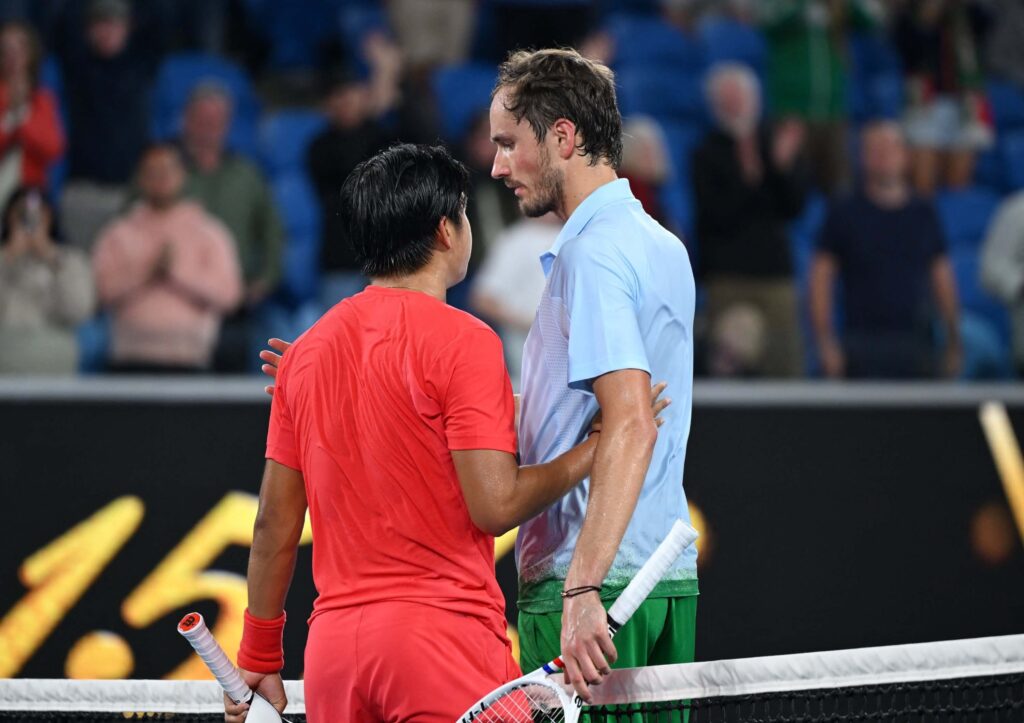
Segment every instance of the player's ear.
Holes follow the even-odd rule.
[[[437,228],[435,238],[437,244],[445,250],[450,250],[453,244],[455,233],[454,223],[444,215],[440,221]]]
[[[552,134],[556,142],[557,152],[558,156],[564,160],[568,160],[575,153],[577,145],[577,130],[575,124],[571,121],[564,118],[559,118],[552,126],[549,133]]]

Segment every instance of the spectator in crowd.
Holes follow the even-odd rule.
[[[810,276],[810,309],[823,375],[832,378],[918,378],[959,375],[962,363],[957,292],[944,236],[936,211],[930,202],[914,195],[908,176],[908,150],[901,128],[893,121],[875,121],[862,130],[863,188],[852,196],[832,203],[822,229]],[[945,330],[945,349],[941,365],[937,365],[933,337],[934,308],[939,312]],[[845,327],[841,342],[834,325],[833,298],[837,278],[842,282],[842,304]]]
[[[78,366],[78,349],[74,328],[94,313],[95,291],[87,257],[81,250],[58,244],[55,240],[53,211],[39,187],[21,187],[10,195],[3,212],[0,240],[0,329],[4,342],[0,347],[0,374],[74,375]]]
[[[323,214],[321,256],[321,306],[326,309],[361,290],[367,282],[354,255],[340,213],[340,190],[343,182],[357,164],[386,147],[391,140],[379,119],[392,108],[397,98],[389,89],[398,81],[394,71],[394,58],[383,52],[368,82],[347,71],[340,71],[329,77],[327,82],[325,108],[329,124],[310,144],[307,154],[307,168],[320,200]]]
[[[623,149],[622,162],[618,170],[618,175],[628,179],[634,196],[640,201],[647,213],[664,226],[668,225],[659,197],[661,187],[669,176],[669,159],[664,135],[660,126],[653,118],[642,116],[635,116],[623,120]]]
[[[987,290],[1006,304],[1010,313],[1013,342],[1013,359],[1019,376],[1024,376],[1024,190],[1004,199],[987,233],[981,253],[981,281]]]
[[[760,19],[768,40],[769,52],[767,83],[769,105],[775,117],[780,119],[797,118],[806,124],[807,150],[815,183],[823,191],[832,194],[849,186],[849,176],[845,116],[847,104],[845,49],[848,30],[876,28],[882,20],[877,5],[870,0],[763,0],[760,4]]]
[[[911,170],[914,186],[918,193],[931,195],[941,183],[955,189],[970,185],[973,178],[976,152],[991,145],[993,136],[990,114],[982,92],[982,78],[976,44],[982,20],[964,0],[908,0],[895,18],[894,37],[903,63],[908,89],[908,106],[905,117],[905,129],[911,149]]]
[[[440,65],[460,63],[467,56],[472,38],[476,17],[476,0],[391,0],[387,4],[390,23],[393,28],[409,69],[415,76]]]
[[[470,301],[473,311],[494,324],[503,343],[506,365],[515,390],[519,390],[523,348],[541,298],[546,281],[539,258],[554,245],[562,224],[552,213],[539,218],[523,218],[497,235],[472,284]]]
[[[474,276],[489,254],[496,240],[505,229],[521,217],[515,196],[506,188],[503,182],[490,177],[496,147],[491,139],[488,113],[484,111],[474,119],[462,143],[461,158],[470,172],[470,196],[466,212],[473,229],[473,246],[469,266],[465,280],[448,290],[448,304],[467,310],[470,305],[469,298]]]
[[[12,20],[0,26],[0,206],[6,204],[7,199],[19,186],[46,187],[48,167],[60,157],[64,149],[64,137],[59,116],[57,99],[52,92],[39,86],[42,52],[38,36],[27,24]]]
[[[249,367],[250,325],[253,315],[276,287],[281,273],[284,233],[271,191],[259,168],[249,160],[228,150],[226,144],[233,109],[231,94],[217,83],[202,83],[194,90],[185,111],[181,143],[189,168],[187,194],[201,203],[207,211],[226,225],[234,240],[245,283],[243,303],[238,312],[227,321],[222,329],[217,365],[219,371],[244,371]]]
[[[985,42],[987,66],[992,74],[1015,84],[1024,92],[1024,21],[1024,4],[1017,0],[992,0],[990,29]]]
[[[708,321],[711,333],[709,368],[718,373],[786,377],[800,376],[803,368],[797,293],[786,223],[801,213],[806,197],[806,176],[799,158],[803,141],[803,125],[793,120],[783,121],[774,128],[761,124],[760,88],[756,75],[744,65],[729,63],[713,67],[707,78],[708,101],[717,125],[694,152],[692,166],[700,276],[707,292]],[[732,326],[737,307],[751,309],[764,329],[765,342],[756,354],[746,354],[743,364],[728,364],[724,359],[739,354],[729,342],[743,335],[715,331],[720,324]]]
[[[179,148],[165,143],[151,145],[141,156],[138,178],[140,201],[101,233],[94,254],[94,267],[101,302],[113,316],[112,361],[115,372],[198,372],[209,368],[221,320],[240,303],[243,294],[241,273],[233,241],[226,227],[195,202],[182,198],[187,175]]]
[[[147,143],[150,129],[149,101],[151,88],[162,53],[163,32],[156,22],[146,22],[146,15],[133,18],[132,5],[126,0],[89,0],[84,27],[73,21],[56,46],[63,72],[69,124],[69,178],[61,198],[63,220],[70,243],[88,249],[102,225],[123,208],[128,198],[128,184],[140,153]],[[78,20],[77,13],[72,12],[71,20]]]

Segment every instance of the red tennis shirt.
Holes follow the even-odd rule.
[[[450,450],[487,449],[516,453],[513,397],[499,338],[484,323],[425,294],[413,291],[372,286],[335,306],[288,350],[278,372],[265,456],[303,473],[313,532],[313,576],[318,593],[312,617],[325,611],[388,600],[417,602],[481,618],[501,637],[505,637],[504,600],[494,574],[493,538],[478,529],[471,521],[451,456]]]

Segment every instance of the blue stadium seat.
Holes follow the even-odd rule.
[[[687,35],[656,16],[626,14],[611,16],[606,26],[615,43],[615,53],[614,64],[617,70],[624,67],[657,65],[670,67],[679,72],[694,74],[702,73],[707,63],[706,49],[700,37]]]
[[[486,112],[490,105],[490,94],[497,79],[496,68],[489,64],[468,63],[439,68],[433,75],[432,84],[440,118],[442,130],[447,140],[454,142],[460,141],[469,128],[472,121],[479,113]]]
[[[1002,191],[1008,190],[1008,183],[1004,165],[1004,161],[999,144],[1004,139],[997,137],[997,145],[977,153],[974,177],[975,183]]]
[[[687,246],[693,253],[697,241],[694,234],[695,212],[690,174],[691,153],[703,136],[703,128],[698,124],[668,121],[661,122],[661,124],[669,156],[671,175],[660,191],[659,199],[671,224],[684,235]]]
[[[984,238],[990,220],[1000,202],[1000,196],[992,190],[980,186],[957,191],[941,191],[936,198],[936,207],[951,249],[963,249],[976,253]]]
[[[998,151],[1001,157],[1006,189],[1010,191],[1024,189],[1024,128],[1017,130],[1004,132],[997,138],[998,144]]]
[[[794,273],[800,282],[801,288],[805,285],[812,257],[818,241],[818,235],[825,218],[828,208],[828,203],[824,195],[818,192],[812,192],[808,197],[801,215],[789,225],[790,244],[791,252],[794,263]]]
[[[287,239],[284,251],[284,265],[282,287],[290,302],[296,304],[312,299],[316,295],[319,278],[319,258],[321,223],[321,211],[315,191],[304,173],[292,172],[277,177],[273,183],[274,198],[283,216]]]
[[[110,340],[110,320],[108,314],[101,313],[93,318],[79,325],[76,330],[76,338],[79,349],[79,372],[85,374],[92,374],[104,372],[108,364]]]
[[[872,33],[857,33],[852,36],[849,44],[850,56],[850,67],[847,90],[850,116],[861,122],[874,118],[898,118],[904,106],[904,81],[901,63],[895,50],[883,35]]]
[[[40,67],[40,85],[49,90],[58,98],[61,121],[64,127],[66,137],[68,132],[67,104],[64,100],[64,91],[63,78],[59,63],[55,56],[47,56]],[[68,168],[67,152],[55,163],[50,166],[47,172],[47,181],[51,195],[54,200],[58,199],[67,176]]]
[[[979,270],[980,262],[977,250],[964,247],[953,247],[950,253],[950,260],[954,271],[960,303],[963,310],[972,314],[988,323],[1005,345],[1009,345],[1010,327],[1006,309],[1001,302],[987,293],[981,286]]]
[[[754,69],[760,77],[764,77],[767,55],[767,46],[764,36],[754,27],[725,17],[708,20],[700,29],[700,36],[705,44],[708,64],[730,61],[740,62]]]
[[[225,87],[234,98],[234,116],[228,139],[229,147],[238,152],[255,157],[256,153],[256,129],[260,111],[260,105],[250,80],[242,68],[220,57],[198,53],[182,53],[169,56],[161,65],[153,91],[152,136],[157,139],[175,138],[180,132],[182,114],[191,93],[198,84],[207,81],[217,82]]]
[[[628,66],[620,69],[616,74],[620,109],[623,115],[650,115],[664,123],[671,122],[705,124],[709,118],[703,90],[703,73],[684,73],[665,66]]]
[[[987,94],[991,105],[996,126],[1000,130],[1024,128],[1024,91],[1012,83],[996,80],[992,80],[987,83]]]
[[[321,113],[305,110],[286,110],[270,114],[263,118],[259,127],[259,138],[260,156],[267,171],[273,176],[305,169],[307,148],[315,136],[326,127],[326,119]]]
[[[251,27],[268,42],[270,47],[269,64],[271,68],[278,70],[306,69],[315,67],[318,52],[322,43],[333,34],[337,35],[339,30],[337,17],[331,4],[322,0],[290,0],[284,3],[277,0],[244,0]]]
[[[1009,344],[993,321],[972,311],[966,310],[961,313],[959,326],[964,358],[961,377],[965,379],[980,380],[1005,380],[1013,377],[1013,368]]]

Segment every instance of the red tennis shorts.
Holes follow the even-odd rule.
[[[511,655],[511,645],[478,618],[417,603],[384,602],[321,613],[311,622],[305,654],[304,687],[308,723],[357,723],[414,721],[418,723],[452,723],[484,694],[522,674]]]

